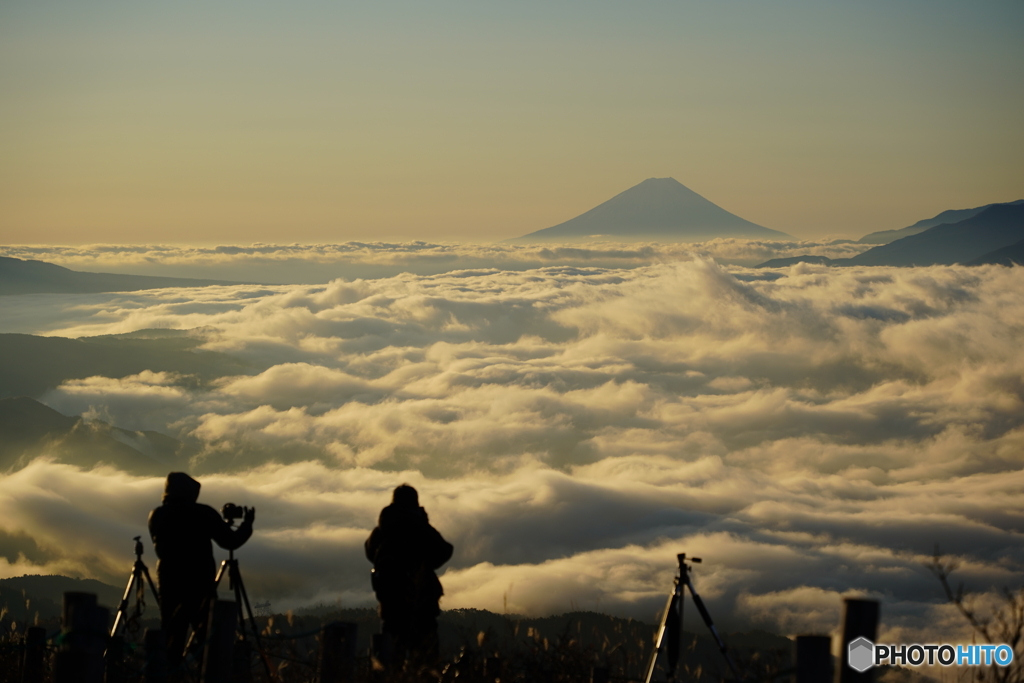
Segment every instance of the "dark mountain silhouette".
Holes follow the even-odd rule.
[[[64,592],[83,592],[96,594],[98,604],[108,607],[113,612],[120,603],[123,590],[94,579],[78,579],[57,575],[26,575],[18,577],[0,579],[0,611],[6,606],[12,617],[24,623],[31,623],[37,613],[41,619],[55,619],[61,616]],[[131,559],[126,559],[125,582],[131,567]],[[151,572],[155,575],[155,558],[151,558]],[[126,542],[129,558],[131,549]],[[143,534],[145,524],[141,524]],[[147,598],[151,598],[151,594],[147,594]],[[26,599],[29,603],[26,609]],[[0,556],[4,556],[1,549]]]
[[[672,178],[650,178],[590,210],[566,222],[510,240],[515,242],[574,241],[598,238],[621,240],[699,241],[722,237],[734,237],[772,239],[790,239],[789,235],[754,224],[725,210],[697,194]]]
[[[1004,204],[995,204],[960,222],[935,226],[916,234],[874,247],[854,257],[845,259],[830,259],[815,255],[804,255],[769,260],[756,266],[760,268],[786,267],[801,262],[838,266],[861,265],[894,266],[919,266],[959,264],[978,265],[985,263],[1024,263],[1024,247],[1020,243],[1024,236],[1024,201]]]
[[[174,287],[201,287],[215,285],[228,285],[243,284],[228,281],[84,272],[75,271],[53,264],[35,260],[25,260],[0,256],[0,295],[43,293],[88,293],[130,291]]]
[[[0,471],[7,472],[21,469],[37,457],[46,456],[60,462],[90,469],[101,463],[114,466],[123,471],[140,475],[163,475],[182,466],[184,458],[180,443],[171,437],[152,431],[130,431],[118,428],[98,420],[87,421],[77,416],[66,416],[31,398],[19,397],[0,399]]]
[[[135,333],[74,339],[17,334],[0,334],[0,398],[19,396],[39,397],[65,380],[99,376],[118,378],[148,370],[156,372],[167,371],[189,376],[181,381],[197,385],[226,375],[251,374],[254,370],[236,358],[223,353],[195,350],[204,340],[191,337],[187,331],[165,330],[142,330]]]
[[[995,264],[1007,266],[1020,265],[1024,265],[1024,239],[1011,245],[997,249],[967,263],[967,265],[978,265]]]
[[[845,261],[850,265],[915,266],[966,263],[1024,239],[1024,203],[995,204],[971,217],[953,224],[945,224],[932,227],[923,232],[872,248]]]
[[[921,233],[932,227],[943,224],[953,224],[967,219],[996,204],[990,204],[974,208],[955,210],[946,210],[931,218],[921,220],[914,224],[902,229],[873,232],[861,238],[858,242],[868,244],[886,244],[902,238]],[[1024,203],[1024,199],[1008,203],[1011,204],[1019,204]]]

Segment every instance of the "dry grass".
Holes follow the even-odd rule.
[[[274,680],[280,683],[317,683],[321,626],[332,621],[358,622],[360,634],[355,678],[358,683],[497,683],[590,683],[595,668],[616,683],[641,680],[652,650],[653,627],[649,624],[592,613],[577,613],[541,619],[512,618],[474,610],[445,611],[440,622],[442,661],[430,666],[383,666],[369,655],[370,634],[379,631],[379,622],[372,610],[334,610],[315,615],[279,615],[257,618],[257,625]],[[790,667],[789,648],[764,646],[786,642],[764,633],[761,646],[741,648],[734,653],[747,681],[788,680],[778,675]],[[725,666],[711,640],[687,634],[684,649],[685,680],[701,683],[721,683]],[[26,624],[0,616],[0,683],[21,683],[20,661]],[[141,683],[145,660],[142,635],[145,626],[158,627],[152,619],[129,630],[123,652],[123,670],[125,683]],[[253,647],[248,658],[253,683],[266,683],[265,664]],[[60,623],[53,619],[41,624],[50,635],[58,634]],[[194,662],[183,681],[198,681],[198,667]],[[52,683],[49,656],[43,683]],[[49,655],[55,650],[54,640],[49,642]]]

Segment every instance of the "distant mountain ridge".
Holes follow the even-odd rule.
[[[968,219],[993,206],[999,205],[999,202],[982,206],[966,209],[955,209],[943,211],[931,218],[921,220],[905,228],[894,230],[877,231],[864,236],[857,242],[868,244],[886,244],[899,239],[923,232],[932,227],[943,224],[953,224]],[[1024,204],[1024,199],[1003,204]]]
[[[598,238],[628,240],[700,241],[721,237],[740,237],[770,239],[792,239],[786,233],[766,228],[736,216],[699,195],[672,178],[649,178],[582,214],[552,227],[536,231],[510,241],[518,242],[574,241]]]
[[[800,262],[839,266],[869,265],[874,266],[918,266],[997,263],[1008,265],[1022,262],[1024,247],[1024,201],[1004,204],[994,204],[956,223],[936,225],[918,233],[870,249],[849,259],[831,259],[815,255],[806,255],[766,261],[755,267],[784,267]]]
[[[123,590],[94,579],[78,579],[57,575],[25,575],[18,577],[0,579],[0,609],[6,606],[15,618],[24,619],[30,623],[34,615],[38,613],[41,619],[51,619],[59,617],[62,611],[63,597],[64,592],[84,592],[96,594],[98,603],[115,611],[119,604]],[[26,599],[29,603],[26,609],[25,603]],[[125,579],[129,574],[126,569]]]
[[[969,262],[991,252],[1024,239],[1024,203],[995,204],[974,215],[957,223],[936,225],[924,231],[868,250],[849,259],[849,265],[879,265],[912,266],[949,265]]]
[[[0,295],[47,293],[88,293],[111,292],[177,287],[197,287],[246,284],[228,281],[102,273],[94,273],[75,271],[47,262],[6,257],[0,257]]]

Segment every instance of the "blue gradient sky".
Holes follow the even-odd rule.
[[[850,235],[901,227],[942,210],[1024,198],[1024,3],[902,2],[484,2],[151,2],[98,0],[88,3],[5,0],[0,6],[0,227],[5,243],[336,241],[374,238],[501,240],[562,222],[648,177],[670,176],[747,220],[799,236]]]

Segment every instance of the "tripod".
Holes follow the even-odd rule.
[[[665,643],[665,636],[668,635],[667,654],[668,681],[677,681],[675,674],[679,659],[685,589],[688,588],[695,604],[702,618],[715,640],[735,678],[739,680],[740,676],[701,598],[695,590],[689,576],[692,568],[686,561],[686,553],[676,555],[679,562],[679,576],[675,577],[673,590],[669,597],[655,643],[655,648],[652,654],[645,679],[645,683],[651,683],[658,657]],[[700,563],[702,558],[690,558],[691,563]]]
[[[134,550],[136,557],[122,600],[120,604],[110,633],[111,637],[118,635],[118,631],[130,621],[137,620],[141,615],[144,608],[144,597],[145,585],[142,580],[144,576],[159,606],[159,594],[151,578],[148,568],[141,559],[143,551],[143,545],[141,541],[141,536],[136,536]],[[130,618],[126,617],[130,597],[134,585],[136,599],[134,613]]]
[[[238,621],[240,625],[239,631],[242,643],[247,641],[245,615],[243,608],[248,615],[250,628],[266,673],[268,681],[275,681],[269,660],[263,648],[259,633],[242,578],[237,559],[234,555],[234,550],[229,550],[229,559],[223,560],[216,575],[214,594],[226,572],[229,579],[229,586],[234,592],[235,601],[238,607]],[[185,651],[187,652],[191,649],[196,635],[193,630],[186,645]]]

